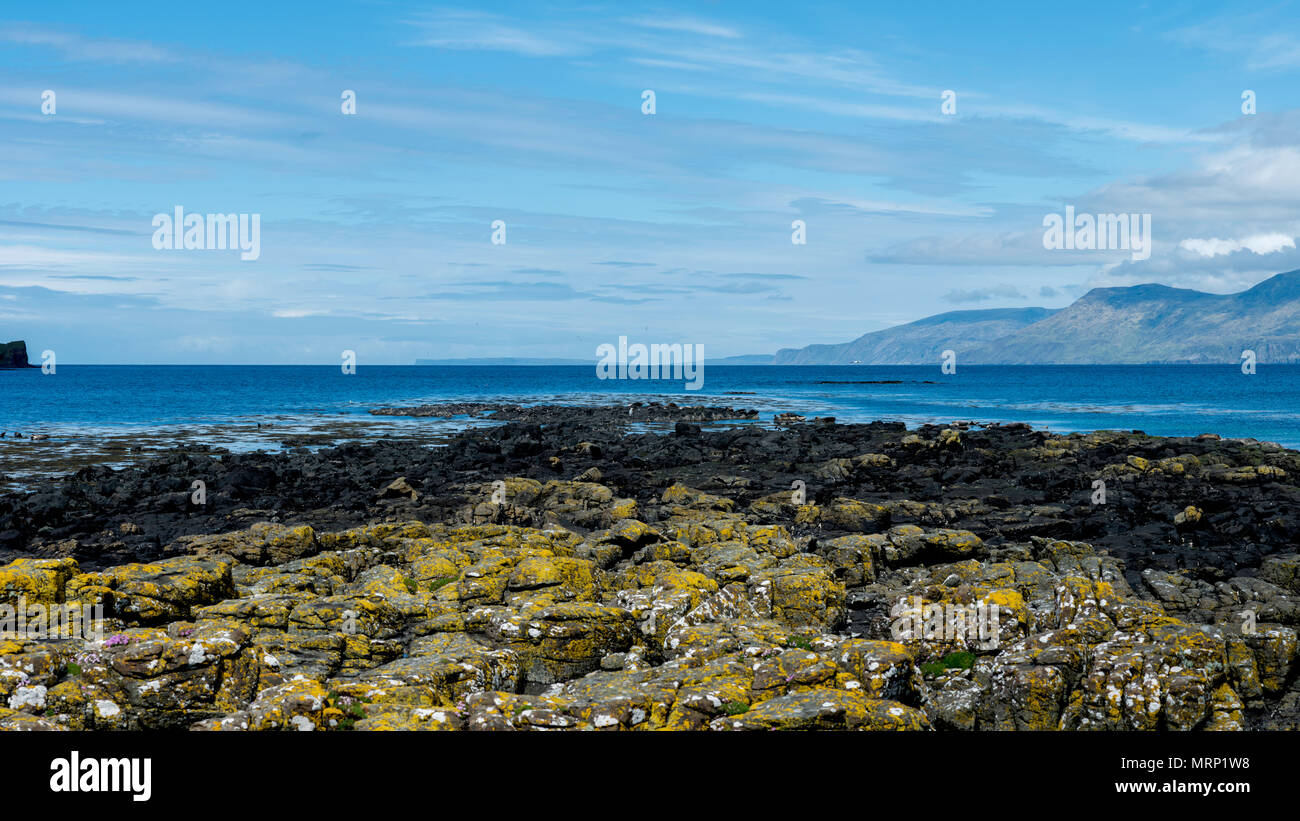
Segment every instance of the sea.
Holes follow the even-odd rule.
[[[1138,430],[1154,435],[1187,436],[1208,433],[1269,441],[1300,449],[1300,365],[1259,365],[1252,375],[1233,365],[961,366],[951,375],[933,366],[706,366],[702,388],[688,391],[684,380],[615,380],[598,378],[595,366],[359,366],[348,375],[339,366],[113,366],[60,364],[52,375],[35,369],[0,372],[0,474],[4,474],[16,432],[28,443],[32,434],[44,435],[43,452],[80,448],[89,452],[97,441],[200,442],[235,450],[270,450],[295,445],[295,438],[327,430],[320,443],[437,433],[493,423],[470,417],[445,419],[372,416],[370,408],[470,401],[528,404],[617,404],[637,401],[721,405],[758,410],[760,425],[782,412],[834,417],[840,422],[898,421],[912,427],[925,423],[974,422],[1023,422],[1049,431]]]

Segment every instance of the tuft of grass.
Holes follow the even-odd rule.
[[[750,705],[739,701],[731,701],[724,705],[724,711],[727,716],[737,716],[745,713],[750,709]]]
[[[786,646],[809,651],[813,650],[812,644],[808,639],[798,636],[792,636],[786,641]]]
[[[971,669],[976,659],[975,654],[967,651],[957,651],[948,654],[940,660],[921,664],[920,668],[923,674],[928,677],[937,677],[943,675],[948,669]]]
[[[77,664],[69,661],[66,665],[66,671],[69,676],[80,676],[82,673],[82,668]]]
[[[410,594],[414,594],[418,592],[418,584],[412,577],[403,577],[402,581]]]
[[[428,590],[431,592],[435,592],[443,587],[456,581],[458,577],[454,576],[446,576],[431,580],[427,584]]]
[[[976,658],[975,654],[967,651],[957,651],[947,655],[943,658],[942,662],[946,668],[966,669],[970,669],[975,662]]]

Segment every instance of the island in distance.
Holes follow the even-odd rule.
[[[30,363],[28,357],[25,341],[19,340],[0,344],[0,370],[22,369],[40,367]]]

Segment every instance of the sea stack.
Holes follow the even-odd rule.
[[[0,344],[0,369],[15,369],[37,367],[29,362],[25,342],[18,340]]]

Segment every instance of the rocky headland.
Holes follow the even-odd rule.
[[[0,370],[22,369],[40,366],[32,365],[29,361],[25,341],[18,340],[0,344]]]
[[[743,410],[663,407],[591,409],[497,406],[471,409],[513,420],[455,435],[441,448],[393,442],[271,453],[176,450],[119,470],[93,466],[0,497],[0,621],[4,604],[102,606],[109,626],[97,641],[0,632],[0,728],[265,730],[462,729],[1046,729],[1300,729],[1296,629],[1300,624],[1299,453],[1254,440],[1152,437],[1136,431],[1057,435],[1018,425],[844,425],[789,415],[776,427],[753,424]],[[952,629],[899,635],[899,620],[976,606],[997,619],[994,643]],[[628,426],[646,420],[664,423],[656,432]]]

